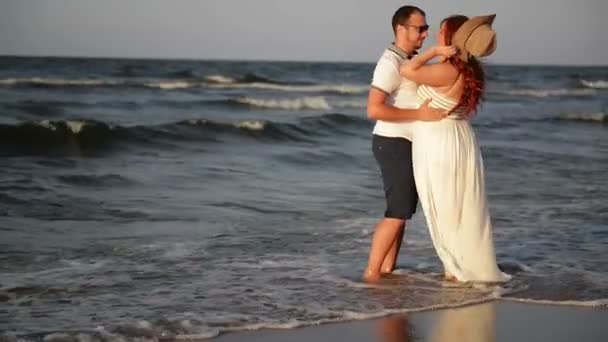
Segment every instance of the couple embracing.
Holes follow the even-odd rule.
[[[376,66],[368,99],[368,117],[377,121],[373,133],[372,149],[382,174],[386,201],[385,216],[376,226],[372,240],[368,264],[363,276],[364,280],[370,282],[378,281],[382,274],[389,274],[394,270],[406,224],[415,212],[420,201],[435,249],[442,263],[446,280],[460,282],[504,282],[511,278],[497,267],[489,212],[485,191],[483,163],[478,143],[469,121],[479,106],[484,89],[484,74],[478,58],[490,55],[496,48],[496,35],[491,26],[495,15],[468,18],[461,15],[450,16],[441,22],[437,38],[437,45],[420,54],[416,53],[428,35],[425,12],[415,6],[403,6],[396,11],[392,19],[395,40],[384,52]],[[428,62],[437,58],[439,62],[432,64]]]

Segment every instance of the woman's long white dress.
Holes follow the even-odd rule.
[[[500,271],[497,266],[490,218],[485,191],[484,170],[481,153],[473,130],[468,120],[456,112],[438,122],[416,122],[413,130],[412,149],[413,166],[416,185],[420,200],[434,246],[446,272],[465,282],[503,282],[509,280],[510,276]],[[428,98],[432,99],[430,106],[450,110],[456,106],[457,102],[439,93],[429,86],[421,85],[418,89],[418,100],[421,105]]]

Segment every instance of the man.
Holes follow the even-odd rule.
[[[393,271],[402,241],[406,223],[412,216],[416,209],[418,198],[413,175],[411,149],[411,127],[414,120],[435,121],[443,118],[448,114],[441,110],[428,108],[428,100],[418,109],[416,92],[417,84],[400,76],[399,66],[410,59],[422,45],[428,34],[425,12],[414,6],[403,6],[396,11],[392,19],[392,24],[395,40],[384,52],[376,66],[368,99],[368,118],[377,120],[373,133],[372,148],[382,174],[386,200],[386,209],[384,217],[376,226],[372,240],[368,264],[363,276],[364,281],[371,282],[378,281],[383,273],[388,274]]]

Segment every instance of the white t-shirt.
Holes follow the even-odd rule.
[[[401,108],[409,108],[414,109],[419,107],[417,100],[417,90],[418,84],[403,77],[399,73],[399,68],[403,61],[408,61],[407,55],[403,50],[391,44],[384,52],[378,62],[374,71],[372,82],[372,86],[381,90],[388,94],[386,104]],[[373,130],[373,134],[387,137],[398,137],[405,138],[411,141],[413,121],[395,122],[390,122],[378,120]]]

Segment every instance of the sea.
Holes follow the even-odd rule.
[[[514,279],[505,285],[465,286],[442,282],[440,262],[434,252],[421,207],[408,226],[395,274],[372,286],[361,282],[375,225],[384,213],[384,198],[379,170],[371,151],[372,122],[366,117],[366,102],[374,63],[352,63],[0,57],[0,336],[5,341],[127,341],[212,338],[226,332],[271,328],[282,329],[452,307],[494,300],[608,308],[608,67],[587,67],[486,65],[487,87],[483,104],[472,122],[484,157],[486,182],[498,262]]]

